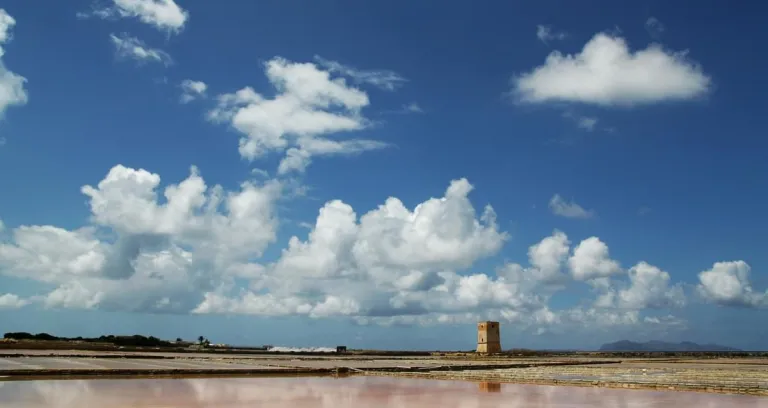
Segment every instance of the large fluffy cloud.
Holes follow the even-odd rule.
[[[233,277],[258,275],[258,268],[248,267],[250,259],[260,257],[267,245],[274,241],[277,223],[273,208],[283,188],[277,181],[263,183],[244,182],[237,191],[226,191],[220,186],[208,187],[195,168],[191,169],[189,177],[177,184],[168,185],[163,192],[164,201],[158,197],[159,175],[118,165],[114,167],[96,187],[84,186],[82,191],[89,199],[92,216],[92,226],[71,231],[52,226],[21,226],[13,230],[11,242],[0,244],[0,271],[8,275],[45,282],[59,286],[45,297],[44,304],[50,306],[129,310],[188,311],[202,299],[201,293],[229,282]]]
[[[619,292],[619,304],[625,308],[642,309],[650,307],[654,308],[679,307],[685,305],[685,296],[680,285],[670,286],[671,278],[669,273],[645,262],[640,262],[629,270],[629,275],[631,284],[629,288]]]
[[[1,119],[8,107],[22,105],[26,104],[28,100],[28,95],[24,86],[26,82],[25,78],[7,69],[2,59],[5,54],[5,50],[4,46],[11,40],[12,36],[11,32],[17,21],[3,9],[0,9],[0,117]]]
[[[610,258],[608,246],[596,237],[591,237],[581,242],[574,250],[573,254],[568,261],[572,275],[577,280],[590,280],[594,279],[605,278],[622,273],[622,270],[618,262]]]
[[[567,277],[563,274],[562,270],[568,257],[570,249],[570,242],[566,234],[560,231],[554,231],[552,235],[543,239],[538,243],[529,247],[528,254],[530,267],[525,268],[518,264],[514,263],[508,263],[497,271],[497,274],[515,282],[526,282],[531,286],[535,286],[541,284],[561,284]]]
[[[659,45],[653,44],[642,50],[632,52],[624,39],[604,33],[597,33],[584,47],[581,52],[572,55],[554,51],[546,59],[545,63],[529,72],[513,77],[513,91],[521,101],[529,103],[554,102],[576,102],[603,105],[623,105],[644,104],[670,100],[684,100],[696,98],[708,92],[711,86],[711,80],[696,63],[689,60],[686,52],[674,52],[666,50]]]
[[[98,184],[82,186],[91,214],[89,225],[72,231],[48,225],[19,226],[6,231],[0,245],[0,274],[42,282],[46,291],[24,299],[12,294],[2,295],[3,308],[19,307],[32,303],[51,308],[99,309],[144,312],[249,314],[267,316],[299,315],[314,318],[344,317],[361,324],[430,324],[467,323],[482,319],[498,319],[540,333],[568,328],[601,327],[668,326],[669,320],[643,314],[643,308],[675,308],[683,299],[667,273],[643,263],[629,270],[629,284],[613,281],[622,270],[608,255],[608,246],[595,237],[585,239],[573,248],[565,233],[557,230],[528,249],[529,267],[508,263],[492,274],[474,270],[479,261],[497,254],[509,237],[499,227],[491,205],[478,210],[470,199],[473,186],[465,179],[452,180],[441,197],[427,199],[411,209],[395,196],[361,215],[341,200],[331,200],[321,207],[307,238],[292,237],[280,255],[269,261],[262,258],[268,246],[275,241],[278,219],[274,209],[285,187],[280,181],[245,182],[231,192],[219,186],[209,186],[193,166],[187,178],[161,188],[161,177],[149,171],[117,165]],[[605,279],[600,296],[603,305],[550,311],[549,302],[554,294],[568,285],[573,277],[593,283]]]
[[[30,302],[26,299],[20,298],[19,296],[12,294],[4,294],[0,296],[0,310],[5,309],[15,309],[20,308],[27,305]]]
[[[22,278],[29,277],[45,282],[57,282],[66,279],[72,279],[99,275],[106,262],[107,254],[107,246],[95,238],[92,229],[83,229],[71,231],[52,226],[22,226],[13,230],[12,234],[14,245],[0,245],[0,266],[3,266],[6,274]]]
[[[216,122],[227,123],[243,135],[240,140],[239,150],[242,157],[252,160],[272,152],[287,152],[277,171],[282,174],[295,171],[301,172],[309,165],[313,156],[348,155],[385,147],[383,142],[362,139],[346,140],[330,139],[322,136],[329,134],[363,129],[370,124],[360,111],[369,104],[369,97],[362,90],[349,86],[343,78],[331,78],[331,74],[312,63],[296,63],[277,57],[265,63],[267,77],[278,93],[272,98],[266,98],[248,86],[234,93],[219,95],[217,107],[209,112],[208,118]]]
[[[452,181],[442,198],[432,198],[409,210],[399,199],[391,197],[382,205],[358,218],[352,207],[338,200],[328,202],[320,211],[315,224],[306,241],[293,237],[279,259],[268,267],[264,285],[269,287],[269,294],[241,293],[230,299],[220,293],[210,293],[196,311],[200,313],[221,312],[235,312],[261,314],[294,313],[312,315],[390,315],[445,311],[455,312],[461,308],[477,309],[489,303],[499,305],[515,303],[516,288],[502,280],[493,280],[485,275],[459,276],[454,270],[468,268],[476,261],[497,252],[506,239],[506,234],[498,230],[493,209],[488,205],[479,217],[468,197],[473,186],[465,179]]]
[[[716,262],[710,270],[701,272],[698,276],[700,282],[697,288],[699,293],[707,300],[714,303],[729,306],[762,307],[768,307],[768,291],[762,293],[754,291],[749,280],[750,267],[745,261],[733,261],[731,262]]]
[[[665,308],[677,308],[685,305],[686,299],[682,286],[671,284],[671,277],[669,273],[645,262],[641,262],[629,269],[628,273],[630,281],[628,286],[619,290],[612,288],[609,282],[598,282],[597,287],[605,290],[598,298],[595,303],[595,307],[639,310],[650,308],[658,309]]]

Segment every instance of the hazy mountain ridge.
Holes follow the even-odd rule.
[[[603,344],[598,351],[742,351],[735,348],[714,344],[699,344],[687,341],[677,343],[658,341],[655,340],[646,342],[635,342],[627,340],[623,340],[612,343]]]

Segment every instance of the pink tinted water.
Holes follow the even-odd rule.
[[[30,381],[0,382],[0,408],[238,408],[242,407],[283,408],[325,407],[330,408],[358,407],[425,408],[578,408],[594,407],[617,408],[693,407],[698,408],[768,408],[768,398],[709,394],[689,392],[663,392],[632,390],[440,381],[370,377],[353,377],[340,379],[328,378],[166,379]]]

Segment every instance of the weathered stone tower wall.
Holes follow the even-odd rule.
[[[477,353],[500,353],[501,351],[499,323],[491,321],[487,321],[478,323],[478,338]]]

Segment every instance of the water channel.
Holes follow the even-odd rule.
[[[124,379],[20,381],[0,382],[0,408],[252,408],[313,408],[376,407],[399,408],[547,408],[654,408],[658,407],[733,408],[768,408],[768,398],[688,392],[634,390],[444,381],[381,377],[294,377],[290,378],[208,378],[186,379]]]

